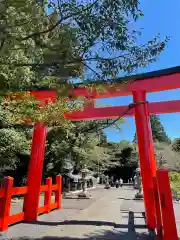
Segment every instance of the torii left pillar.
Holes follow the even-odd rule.
[[[34,126],[34,130],[33,134],[31,152],[31,156],[29,164],[28,174],[27,181],[28,192],[25,196],[24,205],[24,220],[28,222],[36,221],[38,216],[39,198],[40,194],[40,190],[42,178],[42,172],[44,159],[44,155],[46,142],[46,126],[41,122],[36,122]]]

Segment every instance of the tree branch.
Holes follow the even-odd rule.
[[[120,55],[116,57],[110,58],[103,58],[99,57],[95,58],[96,57],[82,59],[81,57],[75,59],[67,62],[62,62],[62,64],[66,65],[70,64],[74,64],[81,63],[85,65],[89,68],[91,68],[84,62],[89,61],[97,61],[95,62],[102,61],[112,61],[119,58],[128,58],[126,57],[130,55],[131,54],[127,54],[123,55]],[[61,64],[61,62],[55,61],[54,62],[46,63],[8,63],[0,62],[0,65],[11,65],[17,67],[21,67],[26,66],[26,67],[30,66],[28,67],[41,66],[46,66],[48,67],[57,65]],[[90,69],[93,71],[95,70]]]
[[[102,80],[101,76],[98,74],[100,73],[98,73],[93,69],[85,63],[82,63],[90,70],[97,76],[99,80]]]
[[[69,18],[74,17],[78,15],[79,15],[80,12],[82,12],[82,11],[79,11],[75,13],[67,16],[61,17],[59,21],[58,21],[52,26],[45,30],[40,32],[36,32],[29,35],[21,39],[18,39],[22,41],[23,41],[36,36],[40,36],[40,35],[48,33],[54,30],[58,25],[64,21],[68,20]],[[92,9],[93,7],[99,0],[95,0],[97,1],[94,1],[91,5],[84,9],[83,9],[83,13],[85,11],[88,11]]]

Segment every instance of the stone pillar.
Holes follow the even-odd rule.
[[[138,191],[136,195],[135,194],[135,198],[139,199],[143,198],[143,193],[142,186],[141,175],[139,166],[136,170],[136,174],[137,180]]]
[[[90,171],[86,168],[86,164],[83,169],[81,171],[83,183],[83,188],[82,192],[77,196],[80,198],[89,198],[89,197],[87,193],[87,179],[86,178],[89,172]]]

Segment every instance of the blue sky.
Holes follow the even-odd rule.
[[[165,50],[161,55],[157,62],[151,65],[147,68],[142,70],[141,72],[145,72],[157,70],[180,65],[180,30],[179,26],[180,20],[180,16],[179,12],[180,6],[180,1],[178,0],[167,1],[159,0],[143,1],[141,0],[141,10],[143,10],[145,16],[142,20],[138,22],[137,27],[144,28],[142,38],[143,41],[149,40],[158,33],[160,33],[162,37],[168,36],[171,38]],[[126,118],[125,123],[122,127],[122,131],[120,132],[113,129],[109,129],[105,130],[109,140],[112,141],[119,141],[123,139],[132,141],[135,131],[135,127],[134,118]],[[163,125],[169,137],[172,138],[180,137],[180,112],[175,114],[164,114],[160,115],[161,122]],[[153,102],[166,100],[176,100],[180,99],[180,88],[179,90],[167,91],[155,93],[148,94],[148,101]],[[101,103],[105,104],[120,105],[126,105],[132,101],[132,97],[119,97],[121,98],[106,99],[101,100]]]

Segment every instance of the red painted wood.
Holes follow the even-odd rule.
[[[100,119],[117,118],[123,114],[127,110],[128,106],[118,106],[114,107],[107,107],[101,108],[87,109],[80,111],[74,111],[70,113],[64,113],[65,117],[71,120],[91,120]],[[125,115],[128,116],[133,116],[134,112],[135,111],[131,110]]]
[[[58,187],[56,191],[55,192],[55,203],[57,203],[57,209],[60,209],[61,208],[62,198],[62,176],[56,176],[56,183]]]
[[[46,213],[49,213],[51,210],[51,202],[52,188],[52,178],[47,178],[46,180],[46,184],[48,187],[48,191],[45,192],[44,205],[47,206],[47,210]]]
[[[138,91],[155,92],[180,88],[180,73],[175,73],[171,74],[158,77],[149,78],[142,80],[138,80],[130,82],[132,83],[119,84],[117,83],[111,86],[104,84],[104,91],[100,93],[99,94],[95,88],[91,88],[91,92],[89,88],[76,88],[72,89],[69,91],[69,95],[71,95],[75,97],[84,96],[86,97],[95,99],[106,98],[131,95],[133,91]],[[55,102],[56,96],[56,91],[50,90],[38,90],[36,91],[31,91],[31,95],[36,97],[39,101],[44,101],[44,99],[47,104],[50,99]]]
[[[28,192],[28,188],[26,187],[14,187],[12,191],[12,195],[21,195],[22,194],[23,195],[27,193]]]
[[[48,191],[48,186],[46,185],[42,185],[40,188],[40,192],[44,192]]]
[[[155,176],[153,179],[154,194],[155,202],[156,221],[156,227],[158,240],[163,240],[163,232],[162,219],[161,212],[160,201],[158,188],[157,183],[157,179]]]
[[[29,165],[27,183],[28,188],[28,192],[25,196],[24,204],[24,208],[25,216],[24,215],[25,220],[30,222],[32,221],[36,221],[37,219],[38,213],[38,209],[40,192],[42,176],[42,171],[44,158],[44,154],[46,141],[46,128],[44,124],[40,122],[39,122],[35,124],[32,142],[31,157]]]
[[[174,240],[178,240],[178,236],[177,231],[175,218],[173,204],[171,191],[170,186],[169,178],[167,169],[158,169],[157,172],[157,180],[159,192],[159,194],[161,202],[162,220],[163,224],[164,236],[163,240],[170,240],[170,239]]]
[[[42,101],[54,101],[52,102],[56,101],[57,95],[55,91],[49,90],[38,90],[36,91],[32,91],[31,90],[30,95],[35,97],[37,100]]]
[[[56,184],[54,185],[52,185],[52,191],[58,190],[59,186]]]
[[[56,202],[52,204],[51,205],[51,210],[58,209],[58,203]]]
[[[6,177],[4,181],[3,186],[4,187],[0,189],[0,231],[5,231],[8,229],[8,225],[11,225],[15,223],[20,222],[24,220],[25,213],[23,212],[18,213],[11,216],[8,215],[10,215],[10,211],[11,197],[14,195],[18,195],[23,194],[21,195],[27,194],[28,188],[29,187],[13,187],[13,178],[9,177]],[[46,212],[48,213],[52,210],[58,208],[60,208],[61,204],[61,191],[59,191],[61,188],[61,176],[58,176],[56,180],[57,182],[56,184],[52,185],[52,178],[48,178],[46,181],[46,185],[42,185],[40,188],[40,192],[45,192],[45,205],[40,207],[38,207],[38,214],[41,214]],[[55,191],[55,203],[51,204],[51,199],[52,191]]]
[[[147,226],[151,229],[155,229],[156,225],[155,218],[155,204],[154,200],[153,183],[153,176],[155,176],[156,170],[156,166],[155,162],[153,149],[152,134],[151,130],[149,113],[148,109],[148,105],[149,104],[145,103],[144,104],[140,104],[135,106],[135,114],[136,130],[138,139],[138,143],[140,159],[140,166],[141,170],[142,182],[144,198],[146,217]],[[144,92],[134,92],[133,95],[134,103],[141,102],[145,102],[146,100],[146,93]]]
[[[14,179],[10,177],[5,177],[3,184],[4,192],[4,197],[2,198],[0,198],[0,231],[4,232],[5,231],[8,229],[9,219],[11,203],[11,199],[13,188],[13,183]]]
[[[4,195],[4,191],[5,192],[3,188],[0,188],[0,197],[1,199]]]
[[[48,206],[42,206],[38,208],[38,215],[43,213],[47,212],[47,210]]]
[[[81,111],[74,111],[70,113],[65,113],[65,117],[71,120],[84,120],[103,119],[107,119],[111,118],[112,119],[117,118],[122,115],[123,115],[126,110],[127,110],[128,106],[114,106],[110,107],[107,107],[90,109]],[[162,102],[157,102],[149,103],[149,110],[150,114],[158,114],[171,113],[180,112],[180,100],[176,100],[172,101]],[[132,109],[125,114],[126,117],[129,117],[134,115],[134,109]]]
[[[24,220],[24,212],[20,212],[22,213],[15,214],[11,216],[9,216],[8,221],[9,225],[16,224],[14,223],[20,222]]]
[[[137,91],[156,92],[160,91],[169,90],[180,88],[180,73],[176,73],[174,74],[157,77],[142,80],[138,80],[131,82],[133,83],[118,84],[114,84],[113,88],[108,86],[104,84],[104,89],[105,89],[103,93],[98,93],[95,88],[90,91],[89,89],[85,88],[76,88],[70,91],[69,94],[75,96],[73,97],[84,96],[96,99],[104,98],[108,98],[122,96],[127,96],[132,94],[132,92]]]

